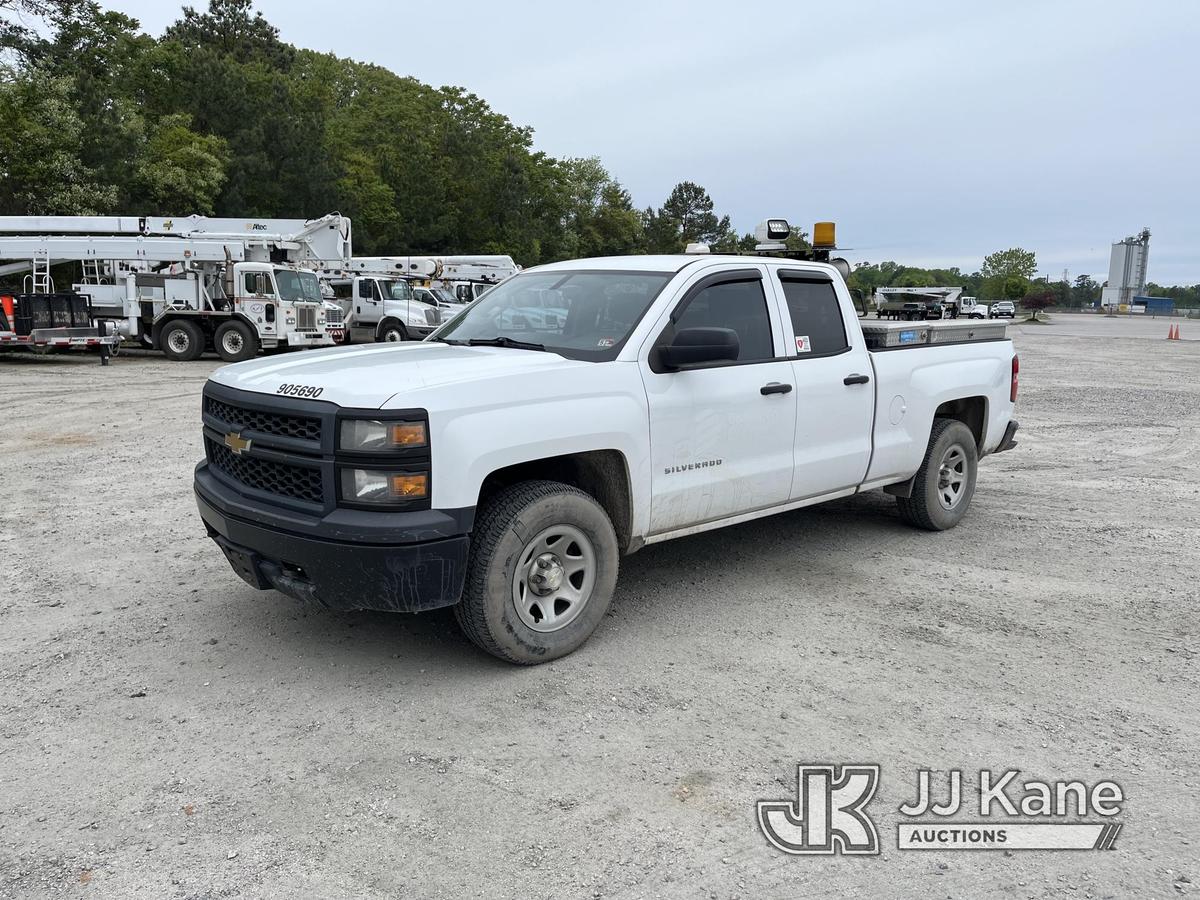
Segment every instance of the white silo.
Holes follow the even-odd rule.
[[[1106,307],[1131,306],[1133,298],[1144,293],[1147,276],[1148,254],[1150,231],[1144,228],[1138,235],[1129,237],[1112,245],[1108,283],[1102,293],[1102,305]]]

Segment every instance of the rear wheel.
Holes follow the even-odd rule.
[[[381,326],[378,333],[377,340],[383,342],[399,342],[408,340],[408,334],[407,330],[403,324],[396,322],[388,322]]]
[[[976,483],[978,458],[974,436],[968,427],[958,420],[937,418],[934,423],[926,453],[921,468],[915,476],[910,497],[897,497],[900,514],[909,524],[928,530],[945,530],[955,526],[965,514],[971,503]]]
[[[227,362],[234,362],[249,359],[256,355],[258,348],[257,338],[250,326],[240,320],[230,320],[219,326],[214,337],[214,344],[217,352],[221,359]]]
[[[198,324],[186,319],[177,319],[164,326],[159,339],[160,346],[167,358],[176,361],[191,361],[199,358],[204,349],[204,334]]]
[[[608,609],[616,583],[619,550],[613,525],[599,503],[587,493],[560,482],[528,481],[505,488],[484,504],[474,531],[463,598],[455,608],[456,617],[465,634],[482,649],[509,662],[526,665],[545,662],[570,653],[584,643],[600,623]]]

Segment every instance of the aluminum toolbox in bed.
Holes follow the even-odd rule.
[[[1006,324],[1001,322],[962,321],[956,320],[907,322],[860,320],[868,349],[875,351],[941,344],[1003,340],[1006,336]]]

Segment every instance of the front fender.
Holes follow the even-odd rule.
[[[619,451],[626,460],[630,483],[633,536],[643,534],[648,524],[650,488],[649,423],[644,391],[636,365],[608,364],[605,372],[577,371],[559,373],[558,384],[549,385],[532,378],[501,379],[470,386],[478,399],[474,405],[445,408],[435,392],[419,404],[429,410],[432,463],[432,501],[434,508],[457,508],[476,505],[485,479],[498,469],[551,457],[602,450]],[[605,379],[605,390],[597,391],[595,381]],[[405,402],[417,402],[411,395]]]

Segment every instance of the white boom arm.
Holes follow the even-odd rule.
[[[223,245],[241,245],[246,260],[269,262],[272,250],[283,250],[288,263],[318,265],[343,265],[351,258],[352,232],[350,219],[335,213],[315,219],[242,219],[193,216],[175,218],[146,216],[0,216],[0,235],[20,235],[30,239],[34,236],[69,235],[136,238],[168,237],[219,242]],[[103,259],[140,257],[99,257]]]
[[[413,278],[496,282],[504,280],[520,270],[510,256],[496,255],[472,256],[454,256],[353,257],[342,267],[343,271],[352,274],[371,274]]]

